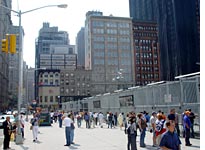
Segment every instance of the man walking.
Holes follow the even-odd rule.
[[[71,123],[73,123],[72,119],[71,118],[71,114],[67,114],[69,115],[64,118],[65,129],[66,143],[64,146],[70,146],[71,142],[70,135],[71,137]]]
[[[156,122],[157,118],[156,117],[157,113],[156,112],[152,112],[152,115],[150,119],[151,126],[152,128],[151,127],[151,131],[153,134],[153,147],[157,147],[156,140],[156,134],[155,130],[156,126]]]
[[[189,118],[191,122],[191,128],[190,126],[191,132],[191,137],[194,138],[195,138],[194,129],[194,123],[195,115],[192,111],[191,109],[188,109],[190,113]]]
[[[187,146],[191,146],[192,144],[191,145],[189,138],[190,140],[190,132],[191,122],[189,118],[190,113],[191,112],[187,111],[186,110],[185,115],[183,119],[184,123],[183,122],[185,133],[185,145]]]
[[[12,128],[12,125],[10,121],[10,118],[11,117],[7,116],[5,121],[3,122],[3,126],[4,138],[3,149],[10,149],[9,145],[10,141],[11,132]]]

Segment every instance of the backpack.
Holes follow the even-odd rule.
[[[160,132],[163,128],[165,120],[160,121],[156,122],[156,129],[154,129],[158,132]]]

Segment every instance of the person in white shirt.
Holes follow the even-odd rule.
[[[71,118],[71,114],[67,114],[69,115],[65,117],[64,120],[65,129],[66,143],[64,146],[70,146],[71,142],[70,136],[71,134],[71,123],[73,123],[73,120]]]
[[[23,116],[21,114],[20,125],[22,137],[23,139],[24,137],[24,130],[25,122]]]
[[[104,116],[102,112],[100,112],[98,117],[99,119],[99,125],[102,129],[103,126],[102,124],[103,122]]]

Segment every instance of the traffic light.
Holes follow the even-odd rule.
[[[6,39],[2,39],[2,52],[4,52],[8,53],[8,37],[6,35]]]
[[[9,41],[10,47],[10,52],[11,54],[15,54],[16,52],[16,35],[15,34],[11,34],[10,37],[10,43]]]

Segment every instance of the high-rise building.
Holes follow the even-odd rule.
[[[134,18],[133,19],[133,20],[146,21],[157,21],[156,6],[157,5],[156,0],[129,0],[129,5],[130,17]]]
[[[133,21],[133,33],[134,37],[135,53],[134,58],[135,56],[135,77],[136,85],[144,85],[148,84],[152,82],[156,82],[160,80],[160,54],[158,38],[158,30],[157,23],[152,21]]]
[[[103,16],[102,12],[94,11],[90,11],[86,13],[85,30],[85,70],[91,70],[91,79],[93,84],[91,89],[96,91],[90,92],[96,94],[110,92],[115,90],[118,88],[125,88],[133,86],[134,82],[134,58],[132,26],[132,22],[131,18],[117,17],[111,16],[113,15],[107,16]]]
[[[48,89],[47,94],[49,94],[49,90],[48,88],[44,88],[44,84],[39,86],[39,84],[44,74],[52,74],[56,72],[59,73],[59,69],[61,68],[70,67],[76,68],[76,54],[74,54],[74,47],[73,45],[69,45],[69,40],[68,33],[65,31],[58,31],[58,27],[50,27],[49,23],[43,23],[43,27],[39,30],[39,35],[36,41],[36,47],[35,66],[35,70],[36,68],[35,75],[35,98],[39,103],[39,98],[45,98],[45,96],[50,97],[49,95],[45,95],[45,93],[41,92],[45,90],[44,89]],[[48,80],[48,86],[53,89],[52,90],[57,92],[53,93],[50,93],[53,96],[52,94],[58,94],[55,96],[59,96],[59,85],[58,83],[54,90],[53,83],[53,82],[47,79],[44,80]],[[55,100],[50,104],[55,104]],[[71,56],[72,60],[69,60]],[[45,69],[46,67],[46,70],[42,70],[40,69]],[[73,58],[73,54],[74,56],[74,61]],[[47,105],[45,106],[49,106],[51,105]]]
[[[85,36],[84,34],[85,30],[84,28],[80,28],[82,29],[78,32],[76,40],[77,54],[77,64],[78,66],[82,66],[85,67]]]
[[[200,70],[200,66],[196,64],[200,62],[200,41],[198,29],[199,25],[197,25],[197,16],[196,11],[197,5],[197,0],[168,0],[164,1],[158,1],[158,18],[159,30],[161,59],[161,63],[162,79],[165,80],[173,80],[175,76],[196,72]]]
[[[200,62],[200,49],[199,26],[200,28],[199,21],[199,1],[197,0],[136,0],[130,0],[130,16],[136,21],[157,21],[159,31],[159,35],[161,70],[161,80],[173,80],[175,76],[191,73],[199,71],[199,65],[195,64]]]

